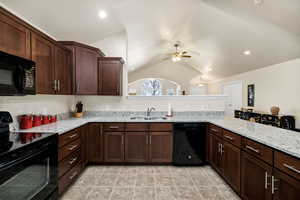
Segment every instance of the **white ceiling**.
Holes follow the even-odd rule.
[[[259,68],[300,57],[300,0],[283,0],[279,1],[269,0],[263,0],[262,5],[255,5],[253,0],[131,0],[53,0],[49,1],[43,0],[0,0],[5,6],[11,9],[59,40],[74,40],[91,44],[101,43],[101,41],[123,31],[127,31],[128,43],[128,68],[134,70],[155,63],[164,62],[165,54],[173,51],[173,44],[177,41],[181,41],[184,49],[190,51],[193,56],[190,60],[183,61],[183,65],[188,65],[202,72],[209,65],[214,70],[206,75],[208,80],[213,80]],[[108,19],[100,20],[97,15],[100,9],[108,10]],[[243,55],[243,50],[251,50],[252,56]]]

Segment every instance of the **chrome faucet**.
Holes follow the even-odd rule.
[[[149,108],[147,108],[146,116],[149,117],[151,113],[151,112],[157,110],[153,107]]]

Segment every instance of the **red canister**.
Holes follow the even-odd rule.
[[[36,114],[33,118],[33,127],[36,127],[42,125],[42,120],[41,116],[37,115]]]
[[[33,127],[33,123],[32,116],[30,115],[23,115],[20,120],[20,128],[23,129],[28,129]]]
[[[42,116],[42,124],[49,124],[50,122],[50,116],[46,115],[48,116]]]
[[[53,123],[57,121],[57,116],[56,115],[52,115],[51,117],[50,115],[50,123]]]

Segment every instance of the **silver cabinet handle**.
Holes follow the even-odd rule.
[[[68,137],[71,138],[71,139],[78,136],[77,134],[73,134]]]
[[[60,80],[57,80],[57,84],[58,92],[60,92]]]
[[[76,92],[79,92],[80,84],[78,83],[80,82],[76,83]]]
[[[150,146],[152,143],[152,136],[150,136],[149,141]]]
[[[224,148],[223,144],[220,144],[221,148],[220,146],[220,149],[221,157],[225,151],[224,152]]]
[[[54,92],[55,91],[57,91],[57,80],[54,80],[53,85]]]
[[[215,132],[219,132],[218,131],[217,129],[211,128],[211,131]]]
[[[224,137],[232,141],[234,140],[234,138],[227,135],[224,135]]]
[[[78,172],[74,172],[69,178],[71,180],[75,178],[77,176]]]
[[[268,182],[268,178],[270,178],[270,175],[269,177],[267,170],[265,173],[265,189],[268,189],[268,187],[270,184]]]
[[[221,150],[221,145],[222,144],[218,143],[218,152],[222,151]]]
[[[273,175],[272,178],[272,185],[271,190],[273,195],[277,189],[278,190],[279,189],[275,187],[275,182],[278,182],[279,180],[280,179],[276,179]]]
[[[108,128],[113,129],[119,129],[119,126],[111,126]]]
[[[74,157],[76,158],[71,159],[69,162],[70,165],[73,165],[78,159],[78,157]]]
[[[300,174],[300,170],[296,169],[295,167],[284,163],[283,166],[296,173]]]
[[[246,148],[254,152],[259,154],[261,152],[259,150],[252,147],[248,145],[246,145]]]
[[[79,145],[74,145],[68,149],[71,151],[77,148],[78,146]]]

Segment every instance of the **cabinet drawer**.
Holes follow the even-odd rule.
[[[248,139],[244,138],[243,139],[243,150],[257,157],[270,164],[271,165],[273,165],[273,150],[270,148],[266,146]]]
[[[59,149],[59,151],[58,160],[60,161],[67,157],[68,156],[72,153],[78,150],[79,148],[80,150],[80,139],[76,140],[66,145]]]
[[[59,147],[61,147],[65,145],[74,140],[78,139],[80,137],[80,133],[79,129],[75,129],[71,131],[59,136]]]
[[[274,156],[274,162],[275,167],[288,174],[300,180],[300,159],[298,159],[288,155],[281,152],[275,151]]]
[[[241,147],[241,141],[242,137],[236,134],[226,130],[223,130],[223,139],[228,142],[238,147]]]
[[[82,160],[81,159],[80,151],[77,151],[71,154],[66,158],[59,163],[59,177],[61,177],[63,175],[78,163]]]
[[[104,131],[124,131],[125,127],[125,124],[123,123],[105,123],[104,126]]]
[[[81,166],[79,162],[75,167],[72,168],[72,169],[59,179],[59,194],[61,194],[65,191],[66,191],[69,186],[73,183],[80,174],[81,170]]]
[[[173,126],[172,123],[151,123],[150,126],[150,131],[155,131],[153,132],[157,131],[160,132],[167,131],[171,131],[173,130]]]
[[[208,127],[208,131],[213,134],[218,135],[216,136],[222,137],[222,128],[218,127],[214,125],[210,124]]]
[[[132,132],[141,131],[147,131],[148,129],[148,124],[146,123],[126,123],[125,127],[125,131],[134,131]]]

